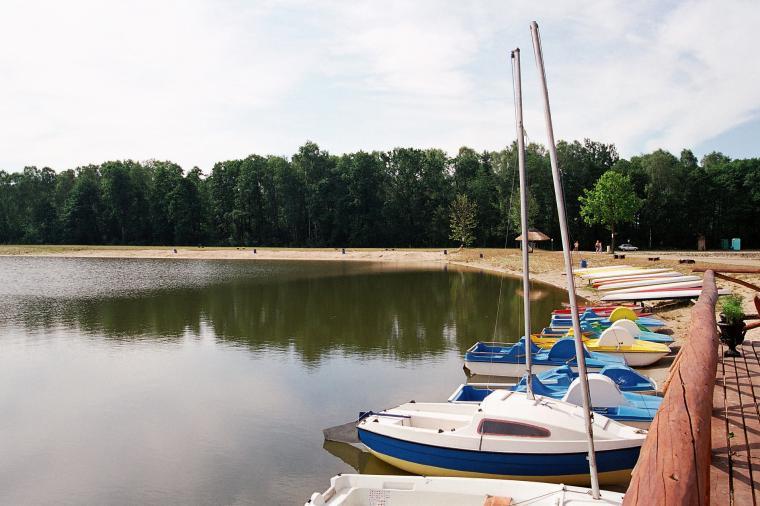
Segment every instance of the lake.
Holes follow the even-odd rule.
[[[383,409],[412,399],[442,401],[463,381],[462,354],[476,339],[514,341],[522,332],[521,281],[480,272],[435,265],[401,265],[351,262],[225,261],[0,257],[0,504],[302,504],[313,491],[327,489],[331,475],[359,468],[366,472],[394,472],[391,467],[346,445],[324,444],[321,429],[355,419],[360,411]],[[541,285],[532,304],[534,329],[540,329],[567,294]]]

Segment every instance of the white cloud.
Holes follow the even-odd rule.
[[[674,150],[695,145],[754,117],[760,107],[760,71],[751,52],[760,45],[760,6],[750,1],[721,2],[701,1],[666,6],[654,1],[640,3],[589,1],[538,6],[528,2],[337,2],[317,4],[296,0],[285,2],[223,3],[197,0],[192,2],[4,2],[0,11],[0,109],[0,168],[16,170],[27,164],[48,165],[60,169],[117,158],[166,158],[209,170],[213,162],[254,152],[288,154],[309,137],[333,152],[389,148],[397,145],[436,146],[452,151],[464,143],[478,149],[496,149],[513,139],[512,94],[508,50],[522,46],[527,131],[534,141],[545,138],[528,27],[533,18],[541,24],[557,138],[591,138],[616,143],[624,155],[660,147]]]

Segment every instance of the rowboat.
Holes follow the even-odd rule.
[[[602,301],[633,301],[656,300],[683,299],[689,299],[698,298],[702,292],[701,288],[694,289],[688,288],[680,288],[682,289],[649,291],[637,292],[629,292],[617,294],[609,294],[602,297]],[[729,289],[720,288],[717,295],[728,295],[731,293]]]
[[[516,343],[477,342],[465,353],[464,367],[471,374],[476,375],[510,377],[520,377],[527,372],[525,352],[525,337]],[[559,340],[549,349],[541,349],[531,342],[531,364],[533,372],[543,372],[564,365],[569,365],[575,369],[577,365],[575,350],[573,340]],[[624,359],[607,354],[591,353],[584,347],[586,366],[591,371],[597,371],[608,365],[625,365]]]
[[[624,281],[612,283],[606,283],[597,287],[598,290],[606,291],[609,290],[615,290],[653,285],[663,285],[676,283],[695,282],[701,284],[702,278],[698,276],[688,276],[678,275],[680,276],[675,276],[660,278],[642,279],[638,280]]]
[[[618,422],[640,428],[648,428],[662,401],[661,397],[632,392],[622,392],[613,380],[599,373],[593,373],[588,376],[592,404],[594,412],[602,414]],[[578,405],[581,403],[580,390],[580,383],[577,378],[570,385],[558,385],[544,384],[535,374],[531,382],[534,394],[561,400]],[[494,391],[502,388],[486,385],[461,384],[449,397],[448,402],[459,403],[479,403]],[[503,389],[514,391],[525,391],[526,380],[524,376],[519,383]]]
[[[588,444],[583,409],[571,403],[538,395],[530,399],[526,393],[496,390],[478,404],[428,403],[407,403],[382,412],[365,414],[357,425],[360,441],[378,458],[408,472],[429,476],[464,476],[469,477],[519,479],[572,484],[585,484],[589,483]],[[621,424],[597,413],[593,420],[596,460],[600,483],[615,483],[628,479],[646,435],[646,431]]]
[[[623,358],[628,366],[635,367],[645,367],[653,364],[670,353],[669,347],[665,344],[645,341],[636,338],[624,328],[612,326],[602,332],[601,336],[596,339],[584,338],[584,344],[589,352],[615,356]],[[562,340],[569,340],[573,337],[556,338],[531,336],[533,341],[541,349],[549,348]]]
[[[341,474],[331,478],[329,487],[325,492],[312,494],[304,506],[446,506],[479,506],[521,504],[536,506],[614,506],[622,504],[624,494],[603,490],[599,500],[593,499],[586,488],[563,485],[511,480],[449,477]]]

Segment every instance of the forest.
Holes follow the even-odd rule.
[[[196,167],[188,171],[169,161],[112,161],[55,172],[52,168],[25,167],[21,172],[0,171],[0,244],[206,245],[320,247],[443,247],[457,244],[449,236],[451,205],[460,194],[475,203],[474,247],[513,247],[518,223],[517,154],[515,144],[500,151],[478,152],[463,146],[453,158],[440,149],[397,148],[389,151],[332,155],[313,142],[306,142],[291,158],[255,155],[216,163],[208,175]],[[588,226],[580,217],[579,197],[608,170],[628,175],[642,204],[632,222],[619,227],[617,243],[629,241],[643,249],[696,248],[699,235],[705,235],[708,249],[718,249],[722,238],[741,237],[743,248],[760,248],[760,158],[733,160],[720,153],[710,153],[699,160],[686,148],[677,157],[664,149],[626,159],[620,158],[614,145],[589,140],[557,143],[572,241],[579,240],[582,249],[591,249],[598,238],[608,245],[610,233],[600,226]],[[560,242],[548,152],[542,145],[529,144],[526,157],[529,185],[530,224]]]

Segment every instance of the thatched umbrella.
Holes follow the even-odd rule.
[[[546,241],[551,239],[550,237],[536,229],[530,228],[528,231],[528,241],[531,242]],[[515,241],[522,241],[523,239],[522,234],[516,237]]]

